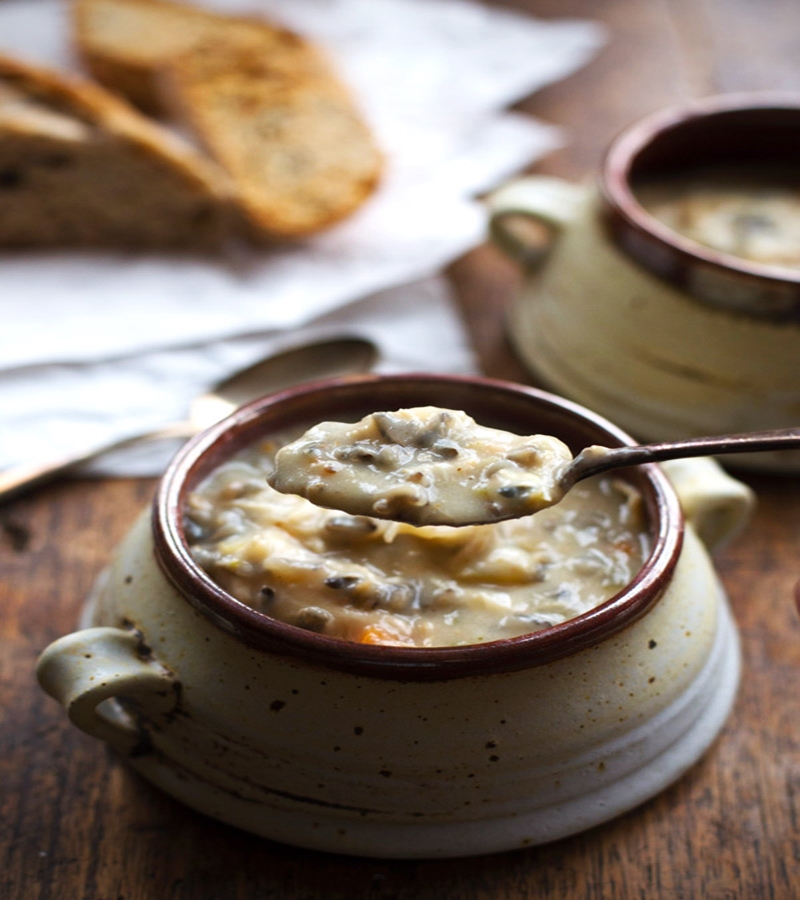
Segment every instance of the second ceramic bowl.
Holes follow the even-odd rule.
[[[800,97],[772,94],[712,97],[658,112],[630,126],[611,144],[596,179],[580,185],[548,177],[531,177],[508,184],[491,198],[496,242],[525,266],[526,278],[511,312],[509,333],[522,358],[540,383],[611,418],[641,441],[675,440],[692,436],[753,431],[795,426],[800,405],[797,353],[800,342],[800,271],[755,263],[700,245],[659,222],[637,199],[636,183],[712,165],[772,166],[795,159],[800,145]],[[800,452],[740,455],[725,464],[762,469],[800,472]],[[542,244],[529,244],[513,227],[521,219],[545,225],[550,237]]]

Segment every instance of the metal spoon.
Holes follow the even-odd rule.
[[[364,338],[344,336],[297,346],[272,355],[226,378],[192,401],[187,421],[167,424],[157,429],[131,436],[67,457],[40,464],[14,466],[0,472],[0,503],[70,472],[111,452],[130,448],[145,442],[191,437],[218,421],[248,401],[282,388],[320,377],[343,375],[369,371],[377,360],[377,347]]]
[[[612,469],[678,458],[800,448],[800,428],[687,439],[679,441],[613,448],[590,446],[570,460],[566,446],[554,454],[543,445],[523,463],[500,448],[487,456],[480,426],[467,435],[457,435],[455,454],[450,440],[447,455],[438,453],[436,443],[419,442],[419,427],[405,435],[380,434],[379,439],[357,441],[348,445],[348,438],[364,424],[343,427],[343,432],[327,423],[329,433],[313,431],[279,451],[269,483],[278,490],[300,494],[318,505],[335,508],[351,514],[399,521],[419,526],[428,525],[461,526],[485,524],[527,516],[558,503],[578,481]],[[382,451],[395,445],[412,454],[400,467],[374,463]],[[349,464],[330,467],[323,464],[343,450]],[[518,440],[536,442],[554,440],[540,435]],[[309,436],[316,453],[306,452]],[[350,448],[359,447],[359,453],[349,456]]]

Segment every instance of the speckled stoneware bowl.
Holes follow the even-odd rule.
[[[656,441],[795,426],[800,400],[797,358],[800,345],[800,270],[761,264],[700,245],[658,221],[638,202],[637,187],[649,179],[709,166],[794,166],[800,150],[800,96],[791,94],[750,94],[710,97],[658,112],[630,126],[609,146],[596,180],[579,185],[548,177],[532,177],[510,183],[492,196],[492,230],[498,244],[527,268],[527,280],[512,309],[509,332],[523,360],[544,385],[607,416],[641,440]],[[800,472],[800,452],[739,455],[726,465]],[[537,243],[523,236],[517,226],[526,221],[545,227],[550,237]]]
[[[707,749],[723,725],[735,695],[740,667],[737,634],[706,548],[682,515],[677,495],[662,469],[645,465],[625,474],[643,493],[653,548],[643,569],[625,590],[581,617],[530,635],[479,645],[432,649],[370,646],[336,640],[273,620],[226,595],[191,561],[180,519],[187,492],[237,449],[291,425],[332,418],[356,419],[370,411],[428,404],[463,409],[485,425],[559,435],[577,449],[591,442],[617,446],[630,440],[614,426],[573,404],[532,389],[475,378],[412,375],[360,377],[293,388],[249,405],[195,439],[178,454],[163,477],[153,507],[138,520],[86,605],[80,630],[53,643],[41,656],[37,677],[77,726],[112,745],[143,777],[203,813],[279,841],[339,853],[392,857],[444,857],[501,851],[549,841],[588,828],[640,803],[671,783]],[[753,497],[712,462],[699,461],[679,474],[690,520],[716,541],[729,535],[746,517]]]

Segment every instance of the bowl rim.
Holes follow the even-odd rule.
[[[731,305],[736,311],[762,318],[800,318],[800,270],[756,262],[705,246],[681,234],[658,220],[640,204],[630,182],[631,172],[639,155],[664,135],[703,120],[770,111],[797,113],[800,134],[800,94],[787,91],[757,91],[714,95],[668,106],[643,117],[625,128],[612,140],[605,152],[598,177],[603,225],[614,243],[646,268],[668,281],[675,282],[700,298],[713,301],[714,305],[725,306],[716,289],[711,297],[705,296],[704,280],[718,278],[730,289],[734,279],[756,291],[775,294],[775,303],[762,310],[748,306]],[[694,279],[691,273],[703,272]]]
[[[483,392],[486,398],[505,398],[521,404],[544,405],[573,422],[603,431],[616,444],[635,444],[632,438],[604,418],[572,402],[539,389],[481,376],[414,373],[400,375],[358,375],[310,382],[275,393],[245,405],[188,442],[175,455],[161,479],[153,501],[151,521],[156,560],[163,573],[180,595],[210,622],[250,647],[319,666],[375,677],[402,680],[439,680],[519,670],[549,663],[594,646],[622,631],[647,613],[660,598],[669,582],[682,548],[684,522],[678,498],[664,473],[652,463],[636,467],[633,477],[641,483],[653,526],[651,555],[631,583],[601,605],[563,623],[530,634],[477,644],[427,648],[364,645],[315,633],[271,618],[227,594],[192,560],[180,521],[186,493],[220,462],[251,442],[241,438],[260,426],[266,416],[304,409],[303,421],[308,421],[308,408],[325,409],[325,400],[347,396],[367,399],[377,390],[418,390],[422,387]]]

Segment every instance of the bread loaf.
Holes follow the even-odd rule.
[[[67,246],[188,248],[216,246],[224,239],[230,218],[230,196],[225,176],[170,132],[146,119],[123,101],[91,82],[61,77],[53,72],[0,56],[0,245],[8,247]]]
[[[252,235],[258,240],[298,238],[318,232],[352,213],[372,194],[379,180],[383,162],[371,133],[322,50],[289,30],[259,20],[221,16],[166,0],[75,0],[75,31],[78,47],[94,76],[152,109],[168,110],[233,179],[240,209]]]

